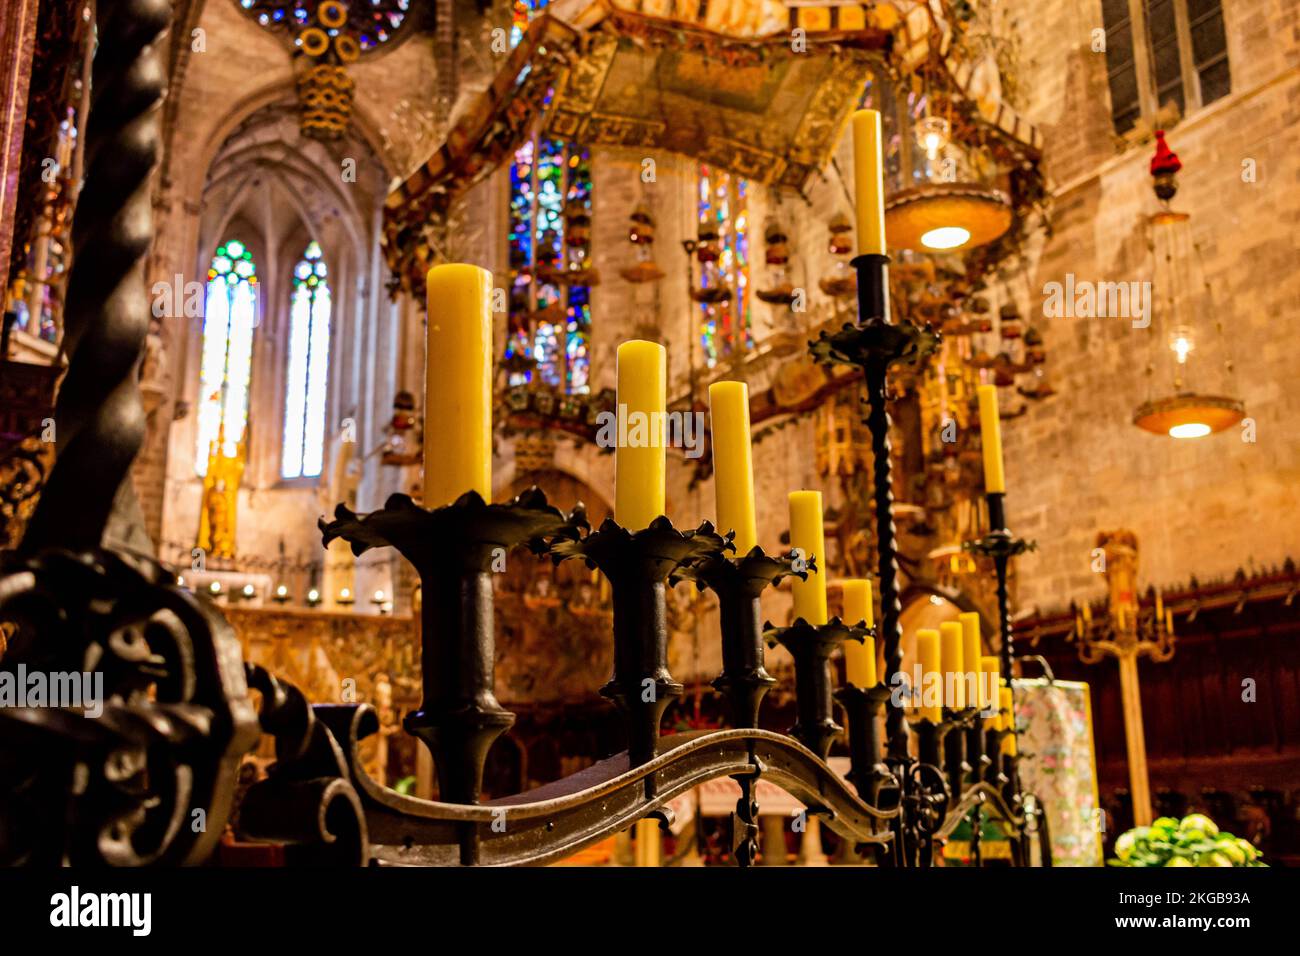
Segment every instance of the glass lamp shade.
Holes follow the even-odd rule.
[[[904,190],[892,196],[886,204],[886,233],[891,247],[934,252],[970,248],[986,244],[1002,236],[1010,226],[1012,216],[1009,198],[1000,191],[969,183],[931,183],[923,186]]]
[[[1243,403],[1236,399],[1220,396],[1210,396],[1191,393],[1184,393],[1144,403],[1135,411],[1133,421],[1139,427],[1152,433],[1177,438],[1192,438],[1203,437],[1223,430],[1242,421],[1245,415]]]

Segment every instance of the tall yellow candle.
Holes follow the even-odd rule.
[[[855,192],[858,250],[859,254],[885,254],[884,195],[880,112],[864,108],[855,112],[851,120],[854,150]]]
[[[489,271],[469,264],[442,264],[427,272],[426,382],[424,436],[424,507],[432,509],[446,505],[472,489],[486,500],[491,501],[491,419],[493,347],[491,304],[492,277]]]
[[[843,643],[847,681],[864,690],[877,684],[876,651],[874,639],[866,638],[862,644],[852,641]],[[842,587],[843,599],[843,620],[849,624],[863,623],[870,628],[874,622],[870,581],[863,579],[844,580]]]
[[[981,708],[985,707],[985,695],[981,674],[981,657],[979,615],[975,612],[961,612],[958,618],[963,630],[963,661],[967,677],[967,705]]]
[[[1003,752],[1015,756],[1018,749],[1015,734],[1015,717],[1013,711],[1012,692],[1009,686],[1000,687],[1000,707],[1004,713],[1002,717],[1001,729],[1011,731],[1003,740],[1002,745]]]
[[[999,702],[1000,688],[1000,659],[996,656],[988,655],[981,658],[982,692],[981,690],[982,709],[986,709]],[[995,720],[994,726],[997,727],[996,718],[990,718]]]
[[[822,495],[820,491],[802,490],[788,493],[791,547],[800,550],[805,558],[814,558],[817,570],[809,573],[806,580],[793,579],[794,616],[815,625],[825,624],[828,618],[825,573],[826,558],[824,541]]]
[[[748,387],[744,382],[723,381],[712,384],[709,389],[717,528],[721,532],[734,531],[736,554],[743,557],[757,544]]]
[[[660,344],[639,339],[621,343],[617,351],[617,397],[619,428],[615,457],[615,522],[632,532],[644,529],[656,518],[665,513],[666,460],[666,388],[667,370],[666,349]]]
[[[942,672],[940,668],[940,633],[932,629],[921,629],[916,632],[916,656],[920,671],[920,685],[913,690],[924,692],[929,681],[934,680],[927,675],[936,674],[938,680],[942,681]],[[919,717],[937,724],[941,719],[941,708],[938,703],[928,704],[924,694],[920,699]]]
[[[940,648],[941,668],[944,674],[945,702],[951,709],[960,710],[966,706],[963,658],[963,629],[961,623],[949,621],[940,624]]]
[[[1005,480],[997,390],[996,385],[984,384],[977,388],[983,455],[983,465],[986,493],[1006,493]]]

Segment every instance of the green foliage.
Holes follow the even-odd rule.
[[[1180,821],[1170,817],[1159,818],[1148,827],[1137,827],[1126,832],[1117,839],[1115,846],[1116,857],[1106,862],[1112,866],[1139,867],[1229,867],[1266,866],[1259,858],[1258,850],[1249,841],[1221,831],[1213,821],[1201,814],[1191,814]]]

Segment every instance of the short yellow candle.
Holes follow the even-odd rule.
[[[876,652],[874,639],[866,638],[862,644],[852,641],[844,642],[844,651],[847,681],[861,689],[865,689],[875,686],[877,682]],[[866,627],[871,627],[874,621],[870,581],[863,579],[845,580],[842,585],[843,601],[843,620],[850,625],[864,622]]]
[[[998,657],[990,655],[981,657],[982,701],[982,710],[990,707],[998,700],[1000,692],[1000,661]],[[996,717],[994,717],[994,726],[997,726]]]
[[[963,630],[963,662],[968,675],[966,697],[968,706],[974,706],[982,709],[985,705],[985,695],[981,675],[981,657],[979,615],[975,612],[961,612],[958,618]]]
[[[939,704],[926,704],[924,693],[930,674],[938,675],[937,679],[942,681],[942,672],[940,668],[940,633],[932,629],[919,629],[916,634],[916,656],[920,672],[920,685],[913,689],[923,694],[919,699],[918,717],[938,724],[941,719],[941,708]]]
[[[978,387],[979,412],[982,442],[985,489],[986,493],[1006,493],[997,389],[995,385],[985,384]]]
[[[717,529],[722,533],[735,531],[734,543],[738,557],[747,554],[757,543],[748,388],[744,382],[723,381],[712,384],[709,388]]]
[[[885,254],[884,202],[881,121],[880,112],[870,109],[855,111],[851,120],[854,150],[855,192],[858,250],[859,254]]]
[[[949,687],[953,690],[951,697],[944,701],[952,710],[960,710],[966,706],[963,658],[963,628],[959,622],[948,621],[940,624],[940,650],[941,666],[944,676],[945,696]]]
[[[620,427],[615,456],[615,521],[629,531],[640,531],[665,512],[666,454],[665,426],[667,365],[666,349],[658,343],[640,340],[623,342],[617,349],[617,402]]]
[[[491,420],[493,348],[491,304],[492,276],[487,270],[469,264],[442,264],[427,271],[426,382],[424,436],[424,507],[432,509],[446,505],[472,490],[491,501]]]
[[[1000,708],[1004,711],[1001,728],[1011,732],[1003,738],[1002,747],[1003,752],[1014,756],[1018,751],[1015,732],[1015,718],[1013,710],[1012,695],[1011,687],[1000,687]]]
[[[828,618],[825,570],[826,560],[824,540],[822,496],[821,491],[801,490],[789,493],[788,499],[790,520],[790,543],[792,548],[799,549],[805,559],[814,559],[817,570],[809,572],[806,580],[794,578],[792,584],[795,619],[801,618],[813,625],[825,624]]]

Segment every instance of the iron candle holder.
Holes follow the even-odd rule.
[[[734,728],[758,727],[758,713],[763,698],[776,681],[765,669],[761,593],[790,575],[804,579],[817,568],[812,558],[802,558],[794,549],[786,555],[771,557],[756,545],[744,556],[718,553],[682,569],[677,576],[695,579],[697,586],[714,591],[719,603],[723,671],[711,684],[726,698],[730,724]]]
[[[948,783],[952,801],[954,806],[962,797],[968,778],[972,772],[972,767],[966,758],[966,746],[968,732],[978,713],[977,709],[968,707],[956,710],[945,709],[944,716],[943,753],[944,757],[943,767],[948,778]]]
[[[405,717],[405,730],[424,741],[433,754],[442,802],[476,804],[480,797],[484,763],[492,743],[513,724],[514,715],[500,705],[494,694],[495,652],[491,566],[504,553],[526,543],[535,551],[544,550],[543,539],[564,527],[566,518],[534,487],[505,504],[489,504],[476,492],[470,491],[451,504],[431,510],[419,506],[407,495],[393,494],[381,510],[360,516],[339,504],[333,522],[319,521],[324,546],[339,537],[349,542],[356,556],[373,547],[393,546],[414,566],[421,580],[421,663],[423,700],[419,709]],[[473,848],[462,845],[463,854],[473,855]]]
[[[906,322],[894,324],[890,314],[887,255],[863,254],[850,261],[857,275],[858,322],[831,332],[824,331],[808,347],[813,359],[822,364],[844,364],[862,369],[869,412],[865,421],[871,435],[878,585],[881,607],[879,627],[884,653],[884,680],[891,685],[902,667],[900,590],[892,476],[892,452],[886,388],[889,370],[896,363],[914,364],[935,351],[942,339],[938,332]],[[915,773],[903,708],[891,702],[886,712],[886,762],[903,788],[905,803],[909,787],[926,775]],[[905,829],[900,819],[895,825],[896,858],[901,861],[912,853],[904,847]],[[909,802],[929,798],[924,794],[914,794]]]
[[[903,811],[896,826],[895,863],[901,867],[930,867],[933,861],[934,835],[943,827],[951,797],[948,780],[941,768],[944,763],[944,739],[949,727],[947,721],[934,722],[924,718],[908,722],[917,740],[917,757],[899,765],[905,775],[899,779],[901,787],[900,800]]]
[[[666,516],[659,516],[646,528],[633,533],[607,518],[596,531],[588,531],[585,521],[573,521],[550,543],[549,552],[556,563],[571,558],[582,558],[589,568],[598,568],[611,583],[613,610],[614,673],[599,693],[614,702],[624,715],[627,726],[630,767],[637,767],[656,757],[662,715],[673,699],[682,695],[683,686],[670,675],[667,656],[668,637],[666,591],[670,579],[691,565],[720,557],[731,544],[706,521],[694,530],[678,531]],[[653,798],[657,787],[653,773],[645,779],[646,797]]]
[[[844,729],[834,721],[833,710],[831,655],[838,646],[848,640],[863,641],[874,632],[864,626],[844,624],[838,616],[823,624],[814,626],[801,617],[788,627],[765,626],[764,636],[770,646],[779,643],[789,651],[794,659],[796,682],[796,722],[789,733],[825,762],[832,743]]]
[[[879,806],[881,794],[887,789],[898,789],[898,782],[883,759],[884,753],[878,718],[882,717],[891,695],[889,688],[882,682],[865,689],[847,682],[835,692],[835,698],[843,707],[846,717],[851,770],[848,776],[861,798],[870,805]],[[875,629],[871,628],[872,637]]]
[[[1012,665],[1014,654],[1008,586],[1009,559],[1035,548],[1035,543],[1015,536],[1007,527],[1005,511],[1005,493],[991,492],[986,494],[989,530],[981,539],[964,544],[967,551],[994,559],[1000,640],[1000,668],[1012,693],[1012,712],[1014,715],[1014,690]],[[1015,772],[1015,760],[1009,763],[1001,761],[1008,780],[1008,803],[1018,806],[1020,802],[1018,777]],[[1015,735],[1014,720],[1011,729],[1001,733]]]

